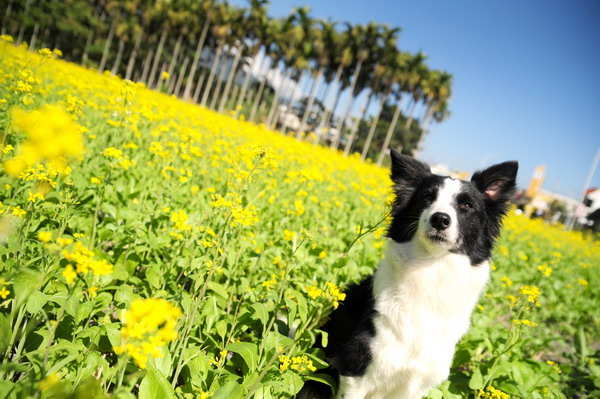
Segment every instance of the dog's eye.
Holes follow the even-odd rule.
[[[422,194],[422,199],[429,202],[433,201],[435,198],[434,194],[429,192],[426,192]]]
[[[459,204],[459,208],[463,210],[469,210],[473,208],[473,204],[472,203],[468,201],[465,201]]]

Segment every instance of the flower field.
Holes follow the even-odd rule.
[[[0,41],[0,130],[2,134],[0,191],[0,397],[64,397],[73,391],[78,397],[203,398],[293,398],[306,379],[328,380],[318,372],[327,365],[313,343],[327,340],[318,327],[344,299],[344,286],[372,272],[382,255],[390,183],[387,170],[318,146],[188,104],[136,84],[60,61],[56,52],[31,53]],[[600,398],[600,286],[598,279],[600,244],[589,237],[510,214],[495,254],[491,282],[473,315],[473,328],[459,344],[449,381],[430,393],[430,398]]]

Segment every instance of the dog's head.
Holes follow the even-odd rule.
[[[494,242],[499,235],[502,218],[509,208],[509,201],[514,194],[518,165],[516,161],[504,162],[475,173],[469,182],[432,174],[428,165],[392,150],[392,167],[391,176],[396,197],[392,209],[392,221],[388,234],[390,238],[399,243],[412,242],[423,247],[428,253],[435,254],[449,252],[467,255],[473,265],[479,264],[490,257]]]

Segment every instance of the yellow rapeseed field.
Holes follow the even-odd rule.
[[[63,397],[72,391],[83,397],[104,397],[256,398],[293,397],[307,378],[319,379],[326,362],[313,343],[327,340],[318,327],[345,298],[343,286],[373,272],[385,243],[385,224],[390,194],[389,172],[355,156],[345,157],[335,151],[271,131],[150,90],[137,84],[61,61],[57,51],[30,52],[12,45],[5,36],[0,43],[0,129],[2,133],[0,185],[0,391],[11,397]],[[450,380],[430,393],[430,398],[494,398],[591,397],[600,387],[598,343],[600,329],[598,267],[600,245],[590,237],[513,214],[509,216],[493,262],[493,278],[474,315],[473,327],[458,347]]]

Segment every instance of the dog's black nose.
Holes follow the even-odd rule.
[[[439,230],[444,230],[449,227],[451,223],[451,219],[449,215],[445,213],[439,212],[437,212],[432,215],[430,220],[432,227],[433,227]]]

